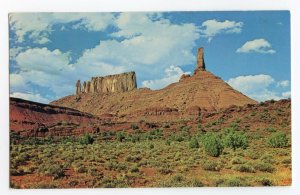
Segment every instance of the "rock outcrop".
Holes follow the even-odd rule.
[[[81,83],[79,79],[76,84],[76,95],[79,95],[81,92]]]
[[[42,136],[51,135],[55,136],[60,135],[72,135],[81,134],[85,132],[92,132],[94,129],[91,124],[95,124],[100,122],[98,118],[90,114],[78,111],[74,109],[50,105],[29,101],[17,98],[10,98],[10,131],[26,137],[29,136]]]
[[[91,81],[84,81],[81,92],[80,79],[78,83],[77,81],[76,88],[76,93],[77,95],[81,93],[107,93],[120,92],[124,92],[133,90],[137,88],[136,77],[136,76],[135,72],[128,72],[126,73],[119,74],[100,77],[93,77],[92,76]],[[80,93],[77,92],[80,91]]]
[[[182,75],[179,82],[173,83],[166,87],[159,90],[141,89],[131,90],[136,88],[135,76],[134,72],[104,77],[93,77],[89,88],[88,93],[84,93],[80,95],[80,101],[72,96],[68,96],[52,102],[50,104],[69,107],[100,116],[106,113],[112,114],[118,120],[140,120],[145,118],[149,121],[152,117],[155,120],[178,120],[178,118],[185,118],[192,114],[196,116],[203,112],[217,112],[232,105],[241,106],[248,104],[256,104],[257,102],[234,89],[219,77],[206,70],[204,59],[204,55],[203,48],[198,48],[197,63],[194,75]],[[116,91],[124,93],[106,93]],[[95,92],[102,92],[101,96]]]
[[[202,47],[200,48],[198,48],[197,59],[197,65],[195,71],[194,69],[194,74],[196,74],[200,71],[205,71],[206,69],[204,59],[204,48]]]

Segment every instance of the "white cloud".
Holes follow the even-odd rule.
[[[23,42],[26,35],[35,43],[44,44],[50,41],[48,38],[51,33],[53,29],[52,28],[55,24],[74,23],[73,28],[77,29],[80,28],[90,31],[101,31],[105,29],[113,21],[114,15],[110,13],[13,13],[9,15],[9,20],[10,28],[15,31],[17,38],[17,42]]]
[[[281,99],[286,98],[287,94],[280,94],[271,87],[272,84],[277,85],[278,81],[277,83],[274,78],[273,78],[269,75],[259,74],[261,75],[256,75],[240,76],[233,78],[230,79],[226,82],[230,85],[235,89],[254,99],[259,101],[263,101],[272,99],[277,100]]]
[[[69,53],[63,53],[59,50],[55,50],[51,51],[46,48],[36,48],[32,49],[27,49],[26,51],[22,52],[16,57],[16,61],[18,64],[19,69],[18,73],[10,73],[10,92],[30,91],[29,85],[33,84],[40,87],[46,88],[52,92],[60,96],[70,92],[74,89],[71,86],[76,79],[76,74],[75,74],[73,65],[69,63]]]
[[[39,102],[44,103],[49,103],[50,100],[43,97],[39,94],[28,93],[14,92],[15,93],[11,93],[10,96],[11,97],[19,98],[31,101]]]
[[[175,82],[179,81],[180,78],[182,74],[190,74],[190,72],[185,72],[179,67],[174,66],[170,66],[170,67],[165,69],[165,77],[163,78],[158,79],[154,80],[146,80],[142,82],[143,87],[147,87],[153,89],[159,89],[165,87],[170,84]]]
[[[273,54],[277,52],[273,49],[272,49],[271,45],[267,40],[263,39],[254,39],[256,40],[248,41],[241,47],[236,50],[236,52],[241,53],[245,53],[256,52],[258,53]]]
[[[280,81],[277,83],[277,87],[288,87],[289,85],[289,81],[287,80],[282,80],[284,81]]]
[[[51,50],[44,48],[30,48],[19,52],[15,58],[18,66],[18,71],[11,74],[11,93],[20,92],[36,92],[30,87],[35,86],[36,90],[41,94],[50,93],[54,94],[52,99],[75,93],[75,84],[78,79],[82,80],[87,80],[94,76],[102,76],[110,74],[114,74],[132,70],[136,71],[138,79],[144,81],[148,81],[148,86],[154,89],[162,87],[174,81],[178,81],[179,77],[184,73],[179,67],[188,64],[196,63],[192,50],[195,46],[195,42],[200,36],[197,25],[191,24],[174,24],[169,20],[163,18],[161,14],[138,13],[120,13],[112,23],[118,29],[111,35],[111,39],[102,41],[93,48],[85,50],[76,62],[71,64],[69,53],[64,53],[57,49]],[[61,23],[75,20],[83,17],[80,15],[66,14],[66,18],[59,14],[33,15],[22,15],[14,14],[10,16],[11,18],[11,24],[18,34],[18,38],[22,40],[27,32],[34,40],[43,37],[47,38],[54,23]],[[101,29],[106,27],[105,25],[95,24],[90,19],[83,22],[82,18],[75,24],[81,24],[73,28],[88,28],[91,30]],[[155,78],[162,78],[166,75],[166,79],[161,79],[161,83],[155,81]],[[100,18],[92,20],[103,22]],[[24,84],[23,89],[20,83]],[[23,18],[20,16],[25,16],[26,20]],[[32,18],[32,25],[30,22]]]
[[[226,20],[222,22],[223,21],[218,21],[214,19],[211,20],[207,20],[202,23],[200,33],[201,31],[201,35],[207,38],[208,38],[209,43],[212,39],[212,38],[218,34],[224,33],[227,34],[239,33],[242,31],[243,23],[244,22],[239,22]]]
[[[12,47],[14,48],[10,48],[9,51],[9,59],[11,60],[15,60],[15,57],[24,49],[21,47]]]
[[[288,92],[283,92],[282,95],[284,98],[290,98],[291,96],[291,91],[286,91]]]
[[[10,90],[17,90],[15,91],[22,90],[27,90],[28,87],[27,82],[20,74],[18,74],[13,73],[9,75],[10,79]]]
[[[137,76],[144,80],[156,77],[162,75],[165,69],[171,65],[177,66],[181,66],[195,62],[195,58],[193,55],[192,50],[195,45],[195,41],[199,38],[199,33],[196,26],[193,24],[173,24],[167,19],[161,18],[160,15],[146,13],[121,13],[116,20],[115,24],[119,30],[113,33],[111,37],[124,38],[122,41],[110,40],[102,41],[94,48],[86,50],[76,64],[76,65],[83,66],[88,64],[99,63],[109,64],[114,67],[120,67],[119,71],[128,70],[134,70],[137,72]]]
[[[51,51],[44,47],[45,48],[37,48],[29,49],[19,54],[16,58],[17,63],[19,64],[19,68],[23,71],[40,71],[47,72],[47,74],[57,74],[62,71],[65,71],[65,69],[70,69],[69,62],[69,54],[67,53],[63,53],[59,50],[58,49]]]

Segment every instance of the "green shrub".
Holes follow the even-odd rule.
[[[49,166],[48,166],[45,171],[45,175],[50,176],[52,176],[53,179],[57,179],[62,177],[64,176],[64,172],[63,167],[59,165],[54,164]]]
[[[192,137],[189,143],[189,148],[199,148],[199,144],[197,139],[195,138],[197,137]]]
[[[243,164],[246,162],[244,160],[239,157],[236,157],[232,159],[231,162],[233,165],[238,164]]]
[[[203,144],[205,152],[209,155],[215,157],[217,157],[222,154],[224,148],[221,140],[220,137],[215,134],[211,133],[209,133],[203,137]]]
[[[206,132],[204,128],[202,126],[200,122],[197,126],[197,129],[200,134],[201,132],[201,134]]]
[[[259,171],[272,173],[273,171],[274,173],[275,169],[270,163],[259,163],[255,165],[255,169]]]
[[[94,140],[92,136],[91,136],[87,133],[83,135],[80,139],[80,144],[84,145],[93,144]]]
[[[133,124],[135,123],[131,124],[131,129],[133,130],[137,130],[139,127],[138,128],[137,124]]]
[[[285,133],[273,133],[269,139],[268,140],[269,145],[274,148],[283,148],[288,146],[288,138],[287,138]]]
[[[204,185],[202,182],[194,178],[193,178],[191,182],[191,186],[194,187],[203,187]]]
[[[131,168],[130,171],[130,172],[134,173],[139,172],[139,168],[136,166],[135,166]]]
[[[249,186],[249,185],[245,180],[244,178],[238,177],[234,177],[236,178],[231,178],[226,181],[225,185],[227,186],[234,187]]]
[[[271,180],[264,178],[259,181],[263,186],[273,186],[273,182]]]
[[[74,186],[78,185],[79,182],[75,180],[70,181],[68,184],[70,187],[76,187]]]
[[[154,147],[155,146],[151,143],[149,146],[149,149],[153,149]]]
[[[237,130],[239,127],[237,123],[238,122],[232,122],[230,125],[231,128],[235,130]]]
[[[130,162],[137,162],[141,160],[143,158],[140,156],[134,155],[132,156],[127,156],[125,159],[125,161]]]
[[[268,154],[264,154],[266,155],[261,156],[260,160],[265,163],[268,163],[273,164],[277,161],[274,159],[274,156]]]
[[[267,129],[266,127],[266,131],[271,132],[276,132],[277,130],[276,129],[272,127],[268,127]]]
[[[158,170],[161,174],[165,175],[169,174],[173,172],[168,166],[164,166],[158,169]]]
[[[227,131],[224,138],[224,142],[226,146],[231,148],[235,151],[238,148],[246,149],[248,146],[248,140],[245,134],[241,132],[236,132],[235,130],[231,129],[227,129]]]
[[[124,139],[125,141],[126,135],[124,131],[119,131],[121,132],[117,132],[116,135],[117,140],[121,142],[122,142]]]
[[[242,165],[237,165],[233,167],[233,171],[234,170],[241,172],[254,173],[255,171],[255,170],[252,166],[245,164],[240,164]]]
[[[206,161],[202,164],[202,168],[205,170],[212,171],[219,171],[220,169],[220,168],[219,164],[213,161]]]

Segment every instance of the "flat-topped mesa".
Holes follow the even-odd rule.
[[[196,73],[200,71],[204,71],[206,70],[205,66],[204,57],[204,48],[202,47],[200,48],[198,48],[197,61],[197,65],[195,71],[194,69],[194,74],[198,74]]]
[[[105,93],[120,92],[124,92],[133,90],[137,88],[136,77],[136,76],[135,72],[129,72],[125,73],[113,75],[110,75],[102,77],[92,77],[90,81],[84,81],[81,91],[81,87],[80,80],[77,81],[76,86],[76,95],[78,95],[81,93]]]

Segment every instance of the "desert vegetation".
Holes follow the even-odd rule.
[[[188,126],[179,126],[177,130],[171,133],[169,128],[154,128],[150,130],[140,130],[136,124],[132,125],[129,130],[117,131],[105,131],[92,134],[87,133],[78,137],[57,137],[31,138],[20,140],[16,135],[12,135],[10,171],[11,177],[11,188],[58,188],[103,187],[107,188],[118,187],[178,187],[227,186],[257,186],[289,185],[291,181],[290,135],[279,129],[273,128],[270,132],[269,128],[256,130],[254,136],[253,132],[249,132],[235,124],[230,123],[227,127],[214,131],[206,130],[198,125],[194,127]],[[172,126],[172,123],[167,126]]]

